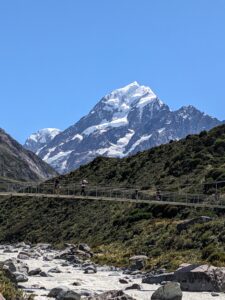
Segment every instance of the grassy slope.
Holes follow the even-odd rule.
[[[180,141],[174,142],[151,149],[137,154],[131,157],[120,159],[99,157],[89,164],[81,167],[77,170],[59,178],[71,182],[79,182],[81,178],[87,178],[91,184],[131,186],[139,186],[143,188],[150,189],[158,186],[163,189],[175,190],[176,188],[187,189],[185,185],[196,185],[203,182],[208,182],[218,180],[225,180],[225,124],[207,132],[203,132],[199,135],[192,135]],[[194,192],[193,188],[188,187],[188,191]]]
[[[22,291],[18,290],[16,286],[7,278],[5,276],[3,272],[3,271],[0,270],[0,292],[4,297],[7,300],[32,300],[34,299],[32,295],[30,296],[26,296]]]
[[[129,256],[135,254],[146,254],[150,257],[149,266],[160,265],[172,269],[176,267],[182,262],[194,262],[208,260],[216,264],[225,264],[224,248],[225,240],[224,218],[219,213],[181,207],[148,205],[144,204],[112,203],[100,201],[80,200],[81,201],[52,199],[24,199],[14,198],[10,201],[0,200],[0,242],[26,241],[37,242],[51,242],[59,246],[66,242],[88,242],[99,254],[94,258],[99,262],[120,265],[127,265]],[[207,224],[195,225],[180,234],[176,230],[177,223],[183,219],[202,214],[216,216],[215,220]]]

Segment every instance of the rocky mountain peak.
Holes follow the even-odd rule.
[[[183,107],[176,111],[171,111],[169,107],[161,101],[153,91],[149,87],[141,85],[135,81],[127,86],[117,89],[104,96],[87,115],[82,118],[76,123],[61,133],[36,151],[42,159],[50,164],[59,172],[64,173],[71,171],[83,164],[86,164],[98,156],[119,157],[121,158],[158,145],[167,143],[171,140],[177,140],[182,138],[189,134],[198,133],[203,130],[208,130],[220,124],[220,121],[201,112],[192,106]]]
[[[33,152],[38,154],[41,148],[44,146],[56,137],[56,136],[62,131],[56,128],[45,128],[40,130],[35,133],[31,134],[27,139],[24,145],[25,148]]]

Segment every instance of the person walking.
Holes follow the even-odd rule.
[[[59,192],[59,180],[57,177],[54,182],[54,194],[58,194]]]
[[[86,196],[86,186],[88,183],[88,181],[84,179],[84,180],[81,181],[81,196]]]

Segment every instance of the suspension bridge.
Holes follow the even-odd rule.
[[[143,190],[136,188],[97,186],[87,185],[84,190],[81,190],[81,186],[78,184],[74,184],[62,182],[56,187],[54,182],[34,183],[14,182],[0,181],[0,199],[8,200],[17,197],[25,198],[23,197],[38,198],[56,198],[60,200],[64,199],[79,200],[92,200],[122,202],[151,204],[172,205],[192,207],[204,207],[214,209],[225,209],[225,195],[219,194],[216,190],[216,194],[208,195],[200,193],[186,193],[182,191],[177,191],[173,192],[164,190],[157,193],[157,192],[149,190]]]

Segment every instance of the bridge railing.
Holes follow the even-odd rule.
[[[211,195],[201,194],[199,193],[193,194],[178,192],[164,191],[160,191],[160,194],[153,191],[145,191],[134,189],[129,188],[113,187],[106,187],[87,185],[83,191],[80,185],[75,183],[75,184],[60,183],[57,187],[52,182],[47,182],[39,184],[33,183],[20,183],[4,182],[4,185],[0,180],[0,192],[14,193],[35,194],[43,195],[44,194],[51,195],[55,195],[74,196],[84,197],[86,198],[90,197],[118,199],[124,199],[148,201],[154,201],[190,204],[201,204],[219,206],[225,206],[225,195],[215,194]]]

